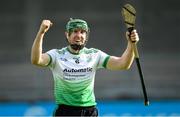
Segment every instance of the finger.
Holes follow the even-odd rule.
[[[131,39],[131,41],[135,41],[135,42],[139,41],[139,37],[137,36],[132,36]]]
[[[135,38],[137,36],[133,34],[130,35],[131,38]]]
[[[50,28],[53,24],[52,21],[51,23],[50,21]]]
[[[131,33],[128,31],[127,30],[126,35],[129,35]]]
[[[46,28],[50,28],[53,24],[50,20],[46,20],[46,24],[45,22],[46,26]]]

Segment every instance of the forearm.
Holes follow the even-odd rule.
[[[133,61],[134,57],[133,47],[132,43],[128,41],[127,47],[123,54],[122,55],[118,57],[114,56],[111,56],[107,64],[107,69],[116,70],[124,70],[129,69]]]
[[[126,37],[128,41],[126,42],[128,42],[127,47],[123,54],[121,54],[123,55],[119,57],[113,56],[111,56],[107,64],[107,68],[113,70],[122,70],[129,69],[133,62],[135,56],[134,51],[136,48],[135,43],[136,45],[139,40],[138,33],[137,35],[136,30],[133,30],[131,33],[131,35],[129,35],[129,32],[126,32]]]
[[[34,64],[38,64],[40,62],[42,53],[42,46],[44,34],[44,32],[40,31],[38,32],[33,44],[31,52],[31,62]]]
[[[121,59],[123,62],[124,69],[129,69],[133,62],[134,58],[134,47],[132,42],[128,41],[127,47],[123,54],[122,53]]]

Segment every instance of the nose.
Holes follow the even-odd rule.
[[[81,33],[80,29],[79,31],[76,32],[77,35],[80,35]]]
[[[77,31],[76,34],[76,36],[80,38],[82,36],[81,31]]]

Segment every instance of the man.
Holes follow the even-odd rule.
[[[120,70],[129,69],[133,61],[134,57],[134,50],[133,43],[137,43],[139,39],[135,29],[129,35],[128,31],[126,34],[128,45],[127,43],[127,48],[123,54],[119,57],[109,55],[100,50],[92,48],[89,49],[85,47],[88,37],[90,30],[87,22],[81,19],[70,19],[66,26],[66,30],[65,35],[69,44],[68,46],[61,49],[53,49],[45,53],[42,52],[42,48],[43,38],[45,34],[49,29],[52,25],[51,20],[43,20],[32,47],[31,60],[32,64],[44,67],[47,67],[51,69],[53,74],[54,80],[54,88],[55,96],[57,107],[54,114],[56,116],[98,116],[98,111],[96,107],[96,103],[94,93],[94,82],[95,74],[96,70],[100,68],[104,68],[112,70]]]

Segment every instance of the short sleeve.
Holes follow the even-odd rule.
[[[98,64],[98,68],[106,68],[108,60],[109,60],[110,56],[104,52],[100,50],[98,52],[99,60]]]
[[[50,60],[48,66],[49,67],[53,67],[55,65],[56,57],[56,49],[53,49],[46,52],[49,56],[50,58]]]

